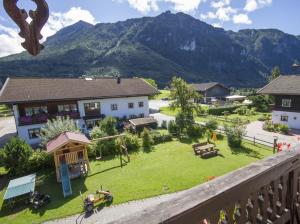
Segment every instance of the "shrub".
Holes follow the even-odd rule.
[[[256,111],[263,112],[268,112],[269,108],[269,104],[271,103],[271,98],[267,96],[261,95],[255,95],[248,98],[252,101],[252,105],[258,110]]]
[[[93,128],[90,134],[91,138],[94,139],[95,139],[107,136],[107,134],[98,126],[97,126]]]
[[[229,114],[235,113],[233,112],[239,107],[241,106],[237,105],[233,105],[235,106],[231,106],[217,107],[212,107],[208,109],[208,114],[213,115],[219,116],[224,115],[225,112]]]
[[[210,131],[214,131],[218,129],[218,123],[214,118],[213,120],[212,118],[208,120],[205,125],[205,128]]]
[[[271,115],[269,114],[264,114],[259,117],[258,118],[259,121],[270,121],[271,119]]]
[[[242,107],[238,107],[238,108],[234,110],[234,113],[236,113],[240,115],[246,115],[247,111],[249,110],[247,106],[240,106]]]
[[[141,135],[143,143],[143,147],[146,149],[149,149],[154,143],[154,142],[149,130],[146,128],[145,127]]]
[[[171,120],[168,125],[168,130],[170,134],[174,135],[178,135],[179,133],[179,129],[176,123],[174,122],[176,121]]]
[[[247,110],[245,115],[249,116],[254,115],[258,114],[257,113],[256,110],[257,109],[253,107],[253,108]]]
[[[112,140],[98,141],[94,144],[94,148],[95,147],[93,150],[95,151],[91,153],[96,155],[94,156],[100,156],[98,155],[105,156],[106,156],[118,154],[120,146],[118,141],[115,140],[117,139],[110,139]]]
[[[74,121],[68,117],[57,117],[57,118],[52,120],[48,120],[47,124],[41,128],[40,136],[41,140],[41,145],[45,146],[47,143],[47,142],[56,137],[62,133],[67,131],[74,132],[79,132],[79,130],[76,125]]]
[[[116,135],[118,133],[116,128],[117,124],[117,120],[114,118],[110,116],[109,116],[105,118],[100,122],[100,128],[109,136]]]
[[[190,125],[187,129],[187,134],[189,137],[196,138],[202,137],[205,131],[205,129],[203,128],[204,127],[198,124],[192,124],[194,125]]]
[[[138,151],[140,147],[140,144],[139,139],[137,135],[129,134],[128,132],[124,138],[124,144],[125,144],[128,151],[128,152],[133,151]]]
[[[156,133],[152,134],[152,136],[154,144],[158,144],[168,142],[173,140],[171,135],[169,134],[165,134]]]
[[[19,176],[24,174],[30,170],[29,167],[29,159],[31,156],[33,152],[32,148],[23,140],[19,138],[15,137],[11,138],[9,142],[4,146],[3,151],[3,162],[4,166],[8,171],[10,175],[15,176]]]
[[[237,124],[236,125],[230,126],[225,126],[225,131],[227,138],[229,147],[240,147],[242,143],[243,136],[246,134],[245,127]]]
[[[46,151],[37,150],[33,152],[29,159],[28,164],[28,169],[31,171],[36,171],[48,168],[52,168],[54,162],[52,156],[47,153]]]
[[[286,125],[282,124],[281,126],[280,124],[280,131],[285,134],[288,134],[289,132],[289,127]]]

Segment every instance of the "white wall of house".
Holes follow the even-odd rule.
[[[130,115],[134,115],[138,116],[143,113],[145,117],[149,115],[149,105],[148,98],[147,96],[143,96],[141,97],[136,97],[120,98],[104,99],[84,100],[78,101],[78,107],[80,114],[81,118],[85,116],[84,108],[84,104],[87,103],[95,103],[99,102],[100,103],[101,113],[105,115],[106,116],[110,116],[117,117],[121,118],[125,116],[128,118]],[[117,104],[118,109],[114,111],[111,110],[111,105],[113,104]],[[134,108],[130,109],[129,107],[128,109],[128,103],[134,103]],[[138,103],[143,101],[144,105],[143,107],[139,107]]]
[[[18,136],[26,141],[28,144],[35,145],[40,143],[40,138],[36,138],[30,139],[28,130],[31,129],[40,128],[45,124],[36,124],[34,125],[18,126],[17,125]]]
[[[288,125],[289,128],[298,129],[300,129],[300,113],[295,112],[279,111],[273,111],[272,114],[272,122],[275,123],[284,124]],[[288,116],[288,121],[282,121],[281,118],[283,116]]]

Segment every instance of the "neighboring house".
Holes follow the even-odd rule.
[[[231,95],[230,94],[230,89],[219,83],[215,82],[210,82],[212,83],[205,83],[195,84],[191,84],[192,87],[199,93],[203,96],[203,100],[202,103],[209,103],[216,100],[225,101],[227,96]]]
[[[12,104],[18,135],[32,145],[40,143],[39,135],[40,129],[49,119],[59,116],[68,116],[75,120],[78,127],[85,133],[86,133],[95,126],[96,122],[107,116],[130,119],[140,117],[147,117],[149,113],[148,97],[158,93],[158,90],[154,88],[142,79],[135,78],[131,79],[110,78],[94,79],[50,78],[8,78],[3,87],[0,94],[0,103]]]
[[[300,75],[290,75],[288,76],[281,76],[274,80],[270,83],[258,91],[259,94],[271,95],[274,96],[275,101],[275,105],[272,112],[272,119],[273,123],[285,124],[294,129],[300,129]]]

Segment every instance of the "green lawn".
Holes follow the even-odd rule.
[[[51,219],[68,216],[82,211],[82,202],[78,192],[81,191],[85,195],[93,192],[102,185],[113,193],[114,197],[114,205],[132,200],[145,198],[153,196],[187,189],[207,181],[212,176],[219,176],[256,161],[272,154],[272,149],[262,146],[255,146],[250,143],[245,142],[243,148],[236,150],[230,150],[225,139],[216,143],[222,155],[217,157],[205,160],[197,157],[193,154],[192,147],[193,142],[183,143],[176,141],[158,145],[150,153],[141,152],[131,155],[131,162],[122,168],[120,168],[119,158],[107,158],[103,161],[97,161],[91,162],[92,171],[87,178],[74,180],[72,182],[73,196],[64,199],[62,193],[61,185],[56,182],[53,170],[38,173],[38,190],[51,194],[52,202],[46,208],[33,213],[31,210],[24,208],[19,211],[14,211],[2,209],[0,213],[0,223],[26,223],[39,222]],[[3,189],[0,194],[2,200],[5,189]],[[4,202],[0,201],[0,206]]]
[[[266,113],[255,112],[257,113],[255,115],[251,115],[249,116],[245,115],[231,114],[226,117],[230,120],[238,118],[242,121],[247,122],[247,121],[254,122],[252,121],[257,121],[259,117]],[[212,118],[216,118],[220,124],[221,126],[224,122],[225,116],[202,116],[204,117],[197,116],[195,119],[196,121],[201,122],[206,122],[210,117]],[[172,110],[168,107],[161,107],[160,110],[161,113],[167,115],[172,116],[176,116],[179,111],[179,109]]]
[[[0,117],[3,117],[12,116],[12,112],[10,108],[3,104],[0,104]]]
[[[168,90],[159,90],[160,92],[161,93],[157,95],[153,98],[156,100],[160,100],[164,98],[169,98],[170,96],[170,91]]]

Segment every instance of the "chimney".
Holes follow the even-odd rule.
[[[119,76],[117,76],[117,84],[120,84],[121,82],[121,77]]]

